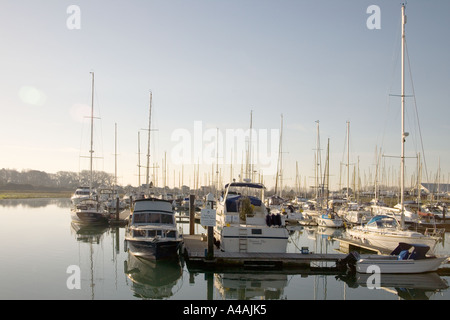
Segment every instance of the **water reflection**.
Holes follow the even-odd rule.
[[[286,274],[274,273],[268,273],[246,272],[244,271],[240,273],[223,273],[215,274],[214,285],[219,294],[222,299],[239,299],[237,300],[258,299],[271,300],[288,299],[284,294],[284,290],[288,283],[288,278]]]
[[[182,267],[179,260],[163,261],[165,260],[157,260],[153,261],[140,258],[135,256],[129,252],[128,255],[128,260],[124,261],[124,272],[132,282],[131,289],[136,297],[144,299],[166,299],[171,297],[182,287]]]
[[[380,286],[376,289],[378,290],[382,289],[392,293],[403,299],[410,300],[428,300],[435,294],[448,288],[449,286],[446,280],[441,278],[435,271],[431,273],[417,274],[382,274],[380,278],[380,284],[375,284],[373,275],[369,274],[346,275],[335,277],[338,279],[343,281],[351,288],[355,289],[359,287],[367,288],[372,290],[375,285]]]
[[[19,206],[27,208],[36,208],[45,207],[51,205],[55,205],[60,208],[70,208],[70,199],[64,198],[37,198],[33,199],[4,199],[0,200],[0,207],[11,208],[19,207]]]
[[[93,244],[100,244],[104,234],[109,228],[104,225],[84,225],[72,222],[71,225],[71,231],[75,236],[77,241],[80,242],[89,244],[89,267],[90,295],[92,300],[96,299],[95,298],[95,293],[94,286],[95,288],[94,269],[94,249]]]
[[[351,275],[336,271],[324,271],[329,265],[325,263],[314,264],[314,268],[306,270],[296,270],[266,271],[238,269],[209,272],[202,270],[189,270],[189,283],[183,281],[184,260],[168,261],[155,261],[138,258],[125,248],[119,253],[119,244],[123,244],[123,237],[120,233],[121,228],[104,226],[87,226],[71,223],[71,229],[77,241],[89,244],[89,264],[90,280],[91,299],[95,299],[94,288],[96,281],[103,283],[109,281],[104,279],[99,280],[94,277],[93,245],[97,245],[97,254],[108,241],[104,238],[104,234],[111,234],[113,250],[117,256],[121,255],[125,259],[116,258],[112,260],[123,260],[123,271],[126,281],[126,287],[134,298],[141,299],[190,299],[190,294],[183,293],[190,284],[189,292],[197,294],[206,299],[235,300],[281,300],[304,299],[346,299],[348,295],[358,299],[377,299],[382,291],[391,293],[393,298],[429,300],[437,293],[444,292],[449,288],[446,280],[440,277],[437,273],[402,275],[381,275],[380,290],[370,290],[368,283],[370,275],[359,274]],[[335,253],[340,244],[336,239],[343,231],[339,229],[316,227],[297,227],[290,230],[290,252],[296,252],[306,245],[312,253]],[[200,281],[194,281],[195,275],[203,275]]]

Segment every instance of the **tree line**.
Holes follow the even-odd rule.
[[[8,189],[13,190],[15,189],[38,188],[73,190],[79,186],[89,186],[90,172],[89,170],[84,170],[79,173],[66,171],[60,171],[56,173],[47,173],[43,171],[33,170],[24,170],[20,171],[13,169],[3,169],[0,170],[0,188],[5,190]],[[93,187],[96,188],[100,186],[112,186],[114,183],[114,175],[101,171],[93,171]]]

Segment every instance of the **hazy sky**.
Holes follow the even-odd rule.
[[[118,183],[138,185],[138,130],[140,134],[141,164],[145,165],[148,120],[150,89],[153,96],[152,128],[151,160],[161,168],[163,157],[167,154],[168,186],[179,185],[181,162],[184,168],[183,184],[192,183],[193,163],[200,163],[202,185],[213,165],[205,159],[215,154],[215,139],[211,135],[219,130],[226,145],[237,148],[235,140],[226,140],[227,133],[237,135],[248,128],[253,110],[254,156],[262,167],[276,166],[281,113],[283,116],[283,152],[284,184],[294,184],[297,161],[302,184],[313,185],[317,129],[315,121],[320,120],[320,139],[323,166],[328,138],[330,142],[330,178],[333,185],[338,185],[346,157],[346,122],[350,121],[350,152],[351,172],[358,159],[362,182],[368,182],[375,169],[375,151],[381,149],[385,155],[400,156],[400,99],[394,95],[400,94],[400,39],[401,1],[316,0],[120,0],[73,1],[53,0],[0,0],[0,109],[0,168],[41,170],[48,172],[85,170],[89,168],[88,159],[80,157],[89,155],[89,123],[91,91],[91,72],[95,73],[95,130],[94,144],[96,169],[114,173],[114,124],[118,126]],[[424,149],[429,178],[433,183],[440,162],[442,180],[448,182],[450,167],[450,59],[450,2],[446,0],[423,1],[411,0],[407,4],[406,35],[411,72],[407,72],[407,94],[416,96],[407,98],[406,131],[410,132],[406,145],[407,155],[413,157]],[[220,155],[225,183],[230,179],[231,164],[236,178],[245,153],[240,150]],[[398,183],[399,158],[383,158],[384,172],[390,184]],[[416,159],[407,159],[407,184],[416,170]],[[379,15],[367,9],[372,5],[379,6]],[[273,183],[273,176],[266,175],[265,181],[270,187]],[[257,156],[257,148],[266,152],[264,159]],[[369,29],[368,25],[378,24],[381,29]],[[417,114],[422,136],[418,131]]]

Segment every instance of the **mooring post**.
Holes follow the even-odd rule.
[[[120,220],[119,219],[119,206],[120,200],[118,196],[116,199],[116,221]]]
[[[189,233],[190,235],[194,235],[195,231],[195,195],[193,194],[191,194],[189,198]]]
[[[207,229],[207,248],[208,246],[207,253],[207,259],[210,260],[214,259],[214,231],[213,226],[208,226]],[[207,208],[213,210],[214,197],[210,192],[207,196]]]

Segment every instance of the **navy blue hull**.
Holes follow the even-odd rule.
[[[127,242],[129,251],[134,255],[141,258],[157,260],[168,259],[174,259],[178,258],[178,252],[181,241],[172,241],[156,242],[138,241],[128,240]]]
[[[72,211],[71,217],[73,222],[84,223],[108,223],[108,217],[100,213],[84,212],[82,212]]]

